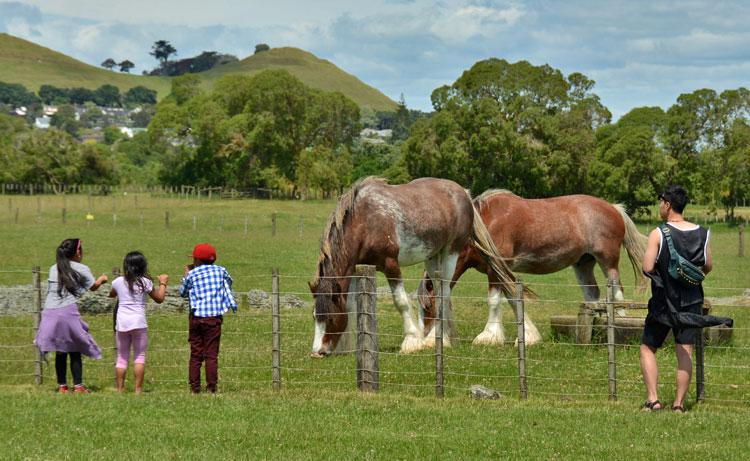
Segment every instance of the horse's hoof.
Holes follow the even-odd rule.
[[[473,340],[472,345],[503,345],[505,341],[503,335],[495,333],[487,332],[482,332]]]
[[[414,337],[406,337],[402,343],[400,352],[406,354],[416,352],[424,348],[424,341],[418,338]]]
[[[312,358],[314,358],[318,359],[327,357],[327,355],[322,353],[316,352],[314,352],[310,354],[311,359]]]

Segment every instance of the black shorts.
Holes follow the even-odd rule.
[[[661,348],[670,330],[673,332],[676,344],[694,345],[700,330],[699,328],[679,329],[670,327],[666,325],[656,322],[647,323],[644,327],[641,343],[654,348]]]

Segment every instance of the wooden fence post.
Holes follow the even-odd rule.
[[[606,303],[607,315],[607,337],[608,359],[608,372],[609,394],[609,401],[617,401],[617,392],[616,388],[617,384],[616,375],[616,353],[615,346],[614,313],[614,297],[615,281],[608,278],[607,287]]]
[[[356,370],[357,387],[361,392],[377,392],[379,388],[379,366],[376,309],[376,290],[375,267],[370,265],[356,265],[356,272],[358,292],[356,293],[357,299],[357,337]]]
[[[248,216],[245,216],[244,223],[244,237],[247,238],[248,236],[249,224],[249,220]]]
[[[273,389],[277,391],[281,389],[281,360],[280,337],[280,315],[279,268],[272,268],[272,295],[271,299],[272,305],[272,375]]]
[[[738,256],[743,258],[744,254],[744,226],[741,222],[738,227],[739,236],[738,249]]]
[[[435,342],[436,364],[436,397],[440,398],[444,397],[444,365],[443,360],[444,332],[445,304],[443,294],[444,282],[440,271],[435,271],[434,276],[437,281],[438,294],[437,317],[435,320],[434,327],[436,329]]]
[[[34,291],[34,302],[36,310],[35,323],[35,331],[37,333],[41,322],[42,300],[41,288],[40,267],[35,265],[32,269],[32,275]],[[35,361],[35,381],[37,385],[41,385],[43,382],[43,374],[42,363],[45,356],[37,344],[37,358]]]
[[[274,236],[276,235],[277,223],[277,213],[275,212],[273,213],[272,214],[272,228],[271,235]]]
[[[170,215],[169,211],[165,211],[165,228],[168,229],[169,229],[170,225]]]
[[[519,381],[519,395],[521,400],[526,400],[528,396],[525,361],[525,330],[524,326],[525,322],[525,311],[523,291],[523,282],[519,277],[516,282],[516,298],[514,303],[516,311],[517,327],[518,357]]]

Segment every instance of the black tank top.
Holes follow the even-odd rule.
[[[678,308],[696,305],[702,305],[704,297],[702,284],[694,285],[687,285],[672,278],[668,272],[670,253],[663,231],[659,228],[662,237],[660,249],[655,269],[659,273],[665,292],[660,295],[670,297],[674,306]],[[670,229],[675,250],[683,257],[699,267],[703,267],[706,262],[705,250],[708,237],[708,229],[698,226],[689,230],[681,230],[667,224]],[[653,292],[655,298],[658,292]]]

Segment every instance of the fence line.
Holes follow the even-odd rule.
[[[606,344],[581,344],[563,341],[545,342],[538,348],[528,349],[523,326],[526,306],[521,295],[524,285],[519,281],[516,287],[517,297],[514,301],[517,318],[514,322],[499,322],[501,326],[516,325],[516,357],[494,354],[488,357],[486,348],[448,355],[440,348],[409,355],[401,354],[388,345],[402,338],[402,334],[378,331],[378,324],[358,327],[359,337],[371,340],[349,351],[370,358],[341,369],[341,358],[336,358],[321,362],[301,362],[299,342],[310,339],[311,331],[294,329],[294,322],[311,314],[307,309],[282,309],[280,303],[281,291],[280,280],[295,277],[291,275],[282,277],[275,268],[271,275],[272,281],[271,340],[260,340],[269,346],[253,349],[252,335],[238,324],[235,329],[225,327],[224,334],[230,343],[222,349],[222,370],[232,378],[221,382],[237,384],[263,383],[279,390],[284,385],[299,385],[307,381],[301,374],[308,374],[309,381],[320,385],[326,382],[313,377],[331,375],[350,376],[350,380],[334,381],[338,384],[357,385],[360,389],[372,392],[380,390],[382,377],[388,387],[435,389],[435,395],[441,397],[446,390],[467,389],[455,384],[472,379],[501,381],[517,380],[519,399],[535,395],[578,395],[572,392],[549,392],[547,384],[589,386],[607,381],[609,389],[601,394],[594,389],[579,394],[594,397],[607,395],[610,400],[633,395],[642,385],[633,375],[639,364],[619,361],[617,351],[627,351],[639,345],[615,341],[615,331],[639,328],[617,326],[615,320],[614,284],[608,283],[606,306]],[[723,357],[727,351],[742,353],[750,348],[740,343],[727,345],[706,343],[700,355],[696,353],[696,400],[701,401],[734,401],[747,403],[750,399],[743,389],[750,387],[745,378],[748,366],[731,362],[732,356]],[[161,344],[148,350],[150,356],[175,358],[175,363],[158,363],[149,365],[149,370],[157,370],[154,377],[161,378],[159,370],[177,370],[186,367],[178,354],[187,352],[189,347],[167,347],[176,337],[186,338],[188,329],[152,325],[159,319],[174,319],[176,314],[159,313],[148,316],[153,322],[149,331],[152,338],[160,338]],[[48,365],[36,347],[29,341],[24,344],[0,344],[0,349],[33,351],[37,356],[30,360],[25,358],[8,358],[0,361],[0,367],[7,367],[2,379],[34,376],[38,384],[43,383],[43,371]],[[380,318],[387,323],[397,323],[401,316],[390,309],[382,312],[375,311],[378,292],[373,268],[367,275],[369,282],[364,281],[364,272],[358,275],[358,290],[350,292],[360,304],[372,303],[371,313],[362,315],[361,320],[373,320]],[[36,266],[32,271],[32,289],[36,308],[34,325],[1,325],[2,329],[21,332],[37,329],[41,310],[41,271]],[[569,376],[559,371],[571,363],[567,357],[550,351],[587,351],[592,355],[607,347],[607,359],[579,355],[574,359],[584,367],[579,376]],[[434,359],[435,370],[393,369],[394,363],[424,363]],[[715,394],[719,386],[732,386],[740,392],[739,399],[725,399],[726,393]],[[265,311],[253,311],[235,316],[248,322],[266,318]],[[435,375],[434,383],[400,382],[401,378],[421,378]],[[112,367],[109,362],[88,363],[97,374]],[[442,326],[448,317],[439,308],[435,326]],[[388,357],[389,363],[386,369],[378,368],[378,356]],[[20,373],[24,368],[22,364],[34,361],[35,372]],[[150,383],[185,382],[181,380],[148,379]],[[745,305],[729,305],[739,313],[749,307]],[[266,338],[269,330],[262,328],[254,334]],[[483,318],[475,321],[467,320],[463,324],[483,324]],[[705,355],[709,350],[720,354],[711,356],[712,364]],[[271,361],[268,365],[262,363],[270,350]],[[438,327],[435,344],[444,336]],[[627,371],[623,377],[618,376],[617,367]],[[115,350],[113,346],[101,348],[109,353]],[[259,379],[258,373],[267,374],[267,379]],[[749,328],[734,328],[735,334]],[[503,346],[497,346],[493,351],[503,351]],[[378,338],[384,339],[386,345],[379,344]],[[455,300],[474,298],[456,296]],[[553,322],[539,324],[552,327]],[[471,364],[486,368],[475,369]],[[674,375],[668,371],[663,376]]]

